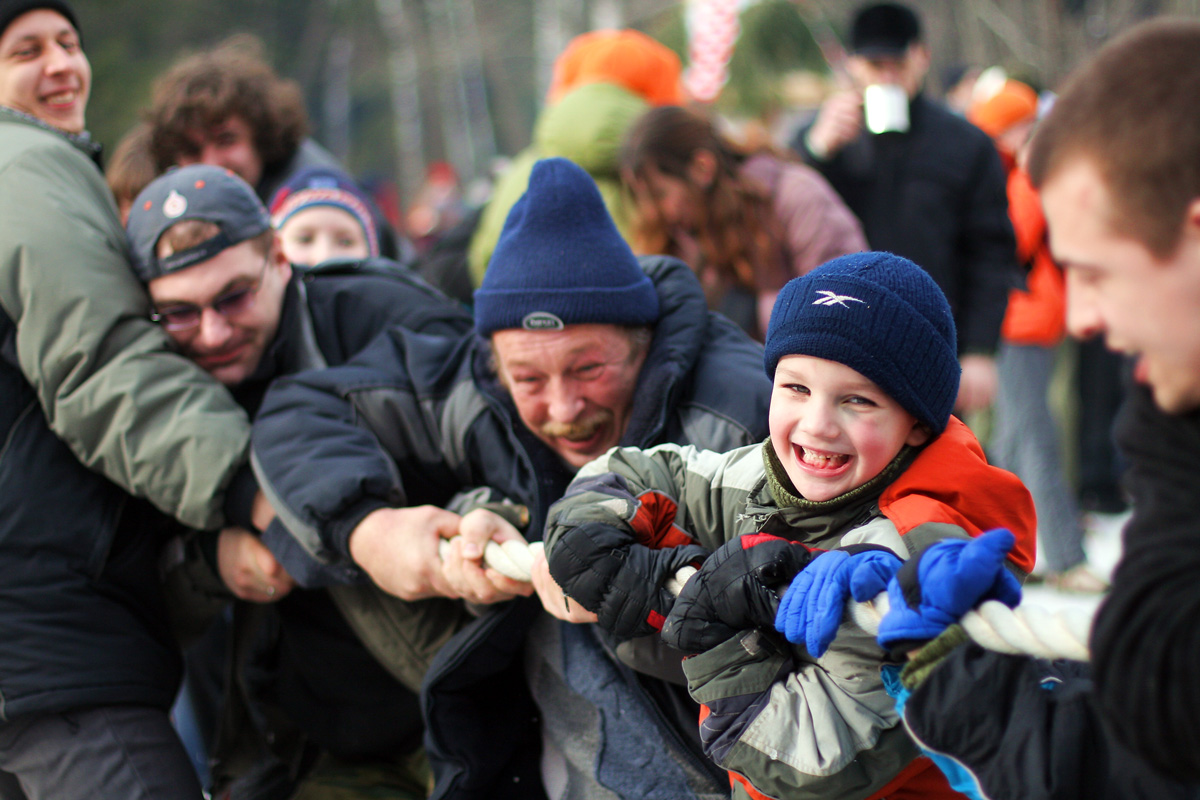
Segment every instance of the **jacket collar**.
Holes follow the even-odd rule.
[[[6,106],[0,106],[0,121],[6,121],[33,126],[62,137],[99,165],[102,146],[92,138],[90,132],[84,131],[78,134],[71,133],[55,127],[34,116]]]

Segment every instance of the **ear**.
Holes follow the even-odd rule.
[[[274,232],[272,242],[267,257],[273,267],[279,270],[285,279],[290,279],[292,272],[292,268],[289,260],[284,254],[282,243],[278,232]]]
[[[905,440],[905,444],[915,447],[922,446],[932,439],[933,435],[931,429],[924,423],[914,420],[913,426]]]
[[[706,190],[713,184],[717,169],[717,159],[715,154],[708,150],[698,149],[693,155],[687,169],[688,180],[697,187]]]
[[[1200,236],[1200,198],[1194,198],[1187,206],[1184,219],[1185,235]]]

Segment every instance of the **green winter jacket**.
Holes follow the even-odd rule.
[[[962,478],[947,477],[970,521],[971,507],[987,507],[990,500],[1013,497],[1013,505],[1032,521],[1032,504],[1016,477],[987,465],[980,448],[966,446],[966,427],[953,420],[955,436],[941,436],[921,451],[906,447],[879,476],[842,496],[819,504],[796,497],[768,441],[721,454],[667,443],[647,450],[617,447],[580,470],[566,493],[549,511],[545,541],[553,569],[555,547],[566,530],[597,521],[639,536],[661,537],[675,527],[711,551],[742,535],[766,531],[822,550],[862,543],[881,544],[906,559],[930,543],[948,537],[965,538],[974,532],[931,515],[910,526],[910,514],[899,528],[891,504],[882,512],[879,504],[900,486],[914,486],[908,476],[932,458],[949,459],[967,474],[987,476],[960,486]],[[904,731],[879,674],[884,654],[869,634],[847,618],[829,650],[818,659],[769,631],[747,631],[682,662],[692,697],[712,712],[700,730],[706,754],[722,767],[749,779],[758,790],[773,797],[849,800],[870,796],[896,777],[919,753]],[[734,797],[747,797],[740,784],[735,784]]]
[[[641,97],[613,84],[595,83],[582,85],[565,95],[557,104],[544,108],[534,130],[532,144],[518,155],[496,183],[469,246],[468,261],[473,285],[479,286],[510,210],[525,191],[534,164],[542,158],[564,157],[582,167],[595,181],[607,208],[623,237],[629,240],[632,209],[618,176],[618,152],[625,133],[649,106]]]
[[[186,358],[172,352],[167,335],[149,319],[149,299],[129,266],[125,239],[112,196],[93,158],[95,147],[84,137],[70,137],[25,115],[0,106],[0,307],[15,324],[15,355],[54,433],[65,441],[81,462],[193,528],[219,528],[223,523],[224,490],[247,458],[250,426],[246,415],[224,388]]]

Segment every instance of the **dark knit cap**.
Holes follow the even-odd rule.
[[[895,57],[903,55],[909,46],[921,38],[920,23],[915,13],[906,6],[896,3],[881,3],[863,7],[856,13],[852,25],[850,40],[851,53],[867,57]]]
[[[326,206],[339,209],[351,215],[362,229],[371,256],[378,256],[380,251],[378,231],[372,214],[370,198],[349,177],[339,170],[326,167],[312,167],[298,171],[277,189],[269,203],[269,209],[274,227],[279,231],[293,215],[315,206]]]
[[[777,298],[769,323],[765,345],[765,372],[772,380],[779,360],[786,355],[807,355],[841,363],[866,376],[916,418],[937,433],[945,430],[958,393],[960,369],[957,357],[955,328],[951,311],[942,291],[925,271],[907,259],[886,252],[865,252],[839,257],[787,283]]]
[[[226,249],[262,234],[270,228],[269,215],[252,188],[243,180],[229,170],[211,165],[196,164],[172,169],[152,181],[135,199],[130,209],[126,227],[134,269],[140,279],[145,282],[209,259]],[[161,258],[157,254],[159,240],[168,229],[183,220],[199,220],[216,224],[220,233],[194,246]]]
[[[82,34],[74,12],[70,4],[61,0],[0,0],[0,36],[4,33],[9,25],[18,17],[30,11],[41,9],[47,9],[59,13],[68,20],[82,39]]]
[[[591,177],[583,169],[565,158],[539,160],[533,167],[526,192],[511,209],[492,256],[480,288],[473,294],[476,330],[485,336],[502,329],[555,330],[571,324],[597,323],[627,325],[648,325],[658,320],[659,306],[656,290],[627,243],[620,236]]]

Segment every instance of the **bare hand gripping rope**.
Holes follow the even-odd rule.
[[[1012,610],[998,601],[986,601],[959,621],[970,637],[982,647],[997,652],[1051,659],[1062,658],[1088,662],[1090,655],[1087,642],[1093,615],[1081,609],[1065,609],[1055,612],[1033,606],[1021,605]],[[484,551],[484,561],[487,566],[514,580],[528,582],[536,555],[542,551],[543,544],[512,540],[502,543],[489,540]],[[890,607],[886,592],[882,592],[871,601],[863,603],[847,601],[847,612],[857,625],[871,635],[878,634],[879,623]],[[677,596],[685,583],[698,570],[689,566],[679,570],[665,587]],[[438,552],[443,558],[447,555],[451,540],[442,540]]]

